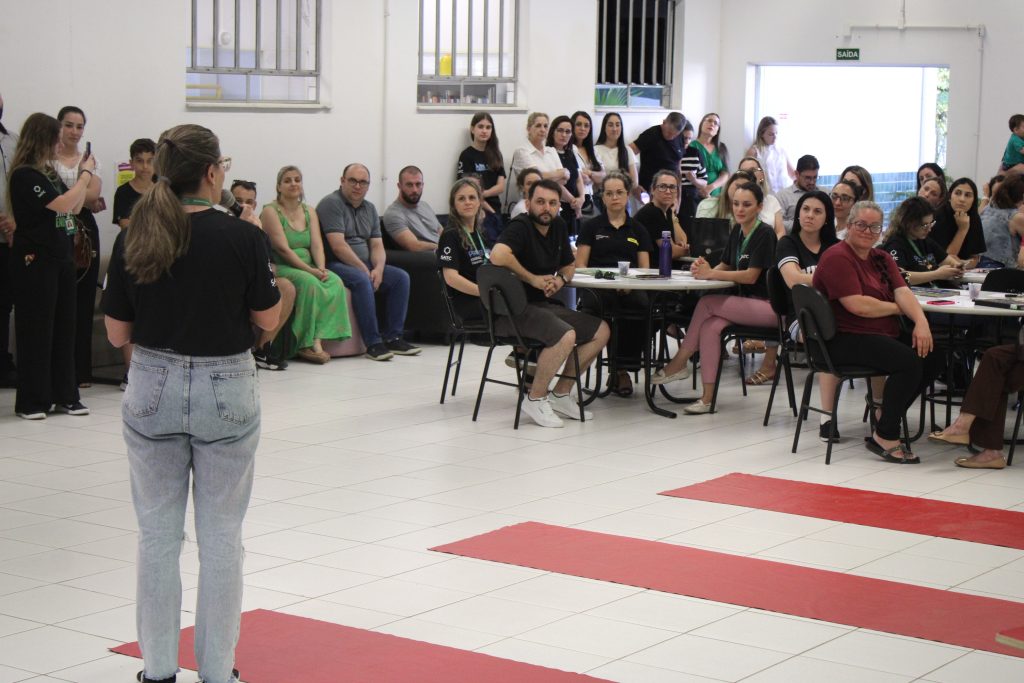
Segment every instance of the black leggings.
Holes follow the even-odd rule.
[[[933,352],[922,360],[911,346],[909,335],[899,338],[875,335],[840,333],[828,344],[828,350],[834,365],[850,365],[877,369],[880,375],[887,375],[882,402],[881,417],[878,421],[876,430],[879,436],[888,440],[898,439],[900,435],[901,420],[920,392],[937,374],[943,359],[942,354]]]

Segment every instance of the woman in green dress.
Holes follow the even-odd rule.
[[[344,340],[351,336],[345,287],[340,278],[325,267],[325,256],[320,228],[316,212],[304,202],[301,171],[296,166],[285,166],[277,174],[277,199],[262,209],[261,222],[272,244],[278,277],[287,279],[295,285],[296,293],[295,309],[291,330],[297,342],[298,356],[307,361],[322,364],[330,361],[330,356],[322,349],[321,340]]]
[[[730,178],[728,152],[725,142],[720,142],[720,119],[716,113],[708,113],[702,118],[698,128],[697,138],[689,146],[697,150],[707,171],[707,185],[699,188],[700,195],[705,198],[709,196],[719,196],[721,189]]]

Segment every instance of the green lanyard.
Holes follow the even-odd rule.
[[[478,248],[486,263],[490,261],[482,238],[475,230],[472,234],[463,226],[462,227],[463,231],[469,239],[470,243],[474,246]],[[474,235],[476,235],[478,241],[474,240]]]
[[[929,270],[933,269],[932,268],[932,264],[929,262],[918,248],[913,239],[908,239],[907,241],[912,249],[919,258],[924,266]]]
[[[759,223],[752,228],[750,232],[744,239],[742,243],[737,250],[735,268],[738,270],[739,261],[742,254],[746,249],[752,237],[759,226]]]
[[[198,198],[186,197],[181,199],[181,204],[185,206],[203,206],[211,208],[213,207],[213,203],[211,201]]]

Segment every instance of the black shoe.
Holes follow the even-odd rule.
[[[364,355],[367,358],[378,361],[386,361],[391,359],[394,355],[384,343],[377,343],[368,347]]]
[[[140,683],[176,683],[176,674],[170,677],[162,679],[152,679],[145,677],[144,672],[140,670],[137,674],[136,680]]]
[[[834,437],[831,435],[832,425],[832,421],[828,419],[825,423],[820,425],[819,430],[819,437],[822,442],[826,443],[830,442],[835,443],[839,442],[840,437],[837,431]]]
[[[265,370],[276,371],[284,370],[287,366],[287,362],[282,359],[275,358],[271,352],[271,343],[269,342],[261,347],[252,351],[255,361],[257,367]]]
[[[79,401],[68,404],[55,404],[52,410],[56,413],[62,413],[74,416],[82,416],[89,415],[90,410]]]
[[[233,668],[232,673],[232,680],[235,681],[240,681],[240,675],[238,670]],[[201,681],[200,679],[199,683],[203,683],[202,679]],[[173,679],[170,683],[174,683]],[[154,683],[158,683],[160,682],[156,682]]]
[[[409,356],[421,353],[421,348],[415,346],[401,339],[397,339],[393,341],[386,342],[387,349],[396,355]]]

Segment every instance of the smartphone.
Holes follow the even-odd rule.
[[[91,155],[91,142],[87,141],[86,144],[85,153],[85,157],[90,157]]]

